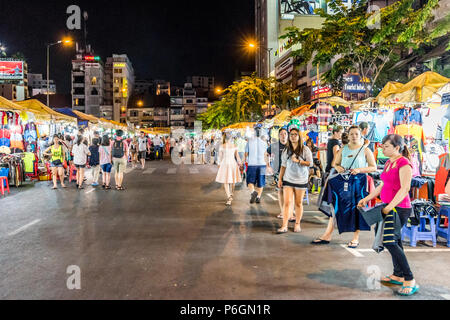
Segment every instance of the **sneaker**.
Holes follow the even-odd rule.
[[[100,185],[97,183],[92,183],[92,187],[96,187]]]
[[[251,196],[251,198],[250,203],[253,204],[255,203],[258,196],[258,193],[257,192],[253,192]]]
[[[259,197],[257,197],[256,202],[258,204],[262,203],[261,202],[261,198]]]

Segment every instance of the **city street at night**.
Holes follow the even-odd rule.
[[[424,305],[450,301],[450,113],[450,0],[316,0],[136,1],[120,2],[78,0],[39,1],[0,1],[0,302],[16,313],[25,310],[38,315],[40,307],[61,317],[52,307],[57,304],[73,316],[86,316],[89,305],[104,318],[107,312],[128,320],[141,310],[154,319],[278,319],[312,313],[322,317],[371,313],[385,309],[396,319],[412,309],[447,310]]]
[[[279,210],[276,200],[277,193],[271,188],[266,191],[261,205],[250,205],[247,188],[238,186],[235,203],[232,208],[225,208],[222,187],[214,182],[217,167],[188,165],[176,166],[166,161],[147,164],[145,171],[129,168],[124,184],[127,189],[124,193],[88,188],[79,192],[73,187],[53,191],[47,183],[38,183],[2,200],[2,208],[9,208],[0,217],[0,256],[2,275],[0,282],[0,299],[99,299],[240,300],[256,300],[403,299],[394,294],[395,286],[382,286],[378,289],[369,279],[373,274],[373,268],[379,268],[382,276],[390,272],[391,262],[388,253],[376,254],[371,248],[374,233],[363,233],[360,250],[347,250],[346,245],[352,236],[335,234],[333,242],[329,246],[315,247],[309,243],[324,231],[327,222],[324,215],[318,212],[312,197],[310,207],[306,205],[301,234],[275,235],[280,223],[276,218]],[[434,249],[430,243],[420,244],[414,249],[406,245],[407,253],[422,288],[420,299],[450,299],[450,280],[442,276],[450,263],[450,250],[441,243]],[[66,285],[68,277],[67,268],[73,264],[81,268],[81,290],[69,291]]]

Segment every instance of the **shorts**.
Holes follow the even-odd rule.
[[[266,184],[265,173],[266,166],[249,166],[247,172],[247,185],[252,184],[256,185],[257,188],[264,188]]]
[[[63,168],[64,166],[64,164],[56,165],[54,165],[51,161],[50,166],[52,168]]]
[[[86,165],[79,165],[75,164],[75,167],[78,169],[82,169],[86,168]]]
[[[303,190],[307,190],[308,188],[308,184],[296,184],[284,181],[283,182],[283,187],[291,187],[295,189]]]
[[[101,170],[106,173],[111,173],[112,169],[112,164],[110,163],[108,164],[101,165]]]
[[[139,159],[146,159],[147,157],[147,151],[143,151],[139,152]]]
[[[117,174],[118,173],[124,173],[126,169],[127,165],[127,160],[124,158],[114,158],[113,161],[114,168]]]

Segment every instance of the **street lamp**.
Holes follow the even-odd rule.
[[[47,106],[49,106],[49,92],[50,82],[49,78],[50,68],[50,47],[60,44],[69,45],[74,41],[71,39],[66,38],[57,42],[53,43],[47,45]]]
[[[269,82],[270,82],[270,75],[271,71],[270,72],[271,66],[271,52],[273,49],[274,48],[269,48],[250,42],[248,45],[249,48],[252,49],[258,48],[266,50],[268,52],[269,60],[269,64],[267,77],[269,80]],[[272,88],[271,83],[270,83],[269,84],[269,85],[270,105],[272,105]]]

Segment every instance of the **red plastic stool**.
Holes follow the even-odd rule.
[[[0,189],[3,196],[4,196],[5,192],[5,186],[4,186],[6,182],[6,189],[9,195],[10,193],[8,178],[6,177],[0,177]]]

